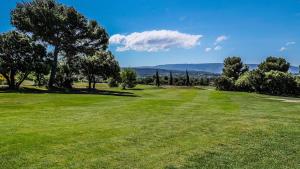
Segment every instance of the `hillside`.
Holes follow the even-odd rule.
[[[223,67],[223,63],[205,63],[201,64],[171,64],[159,65],[151,67],[147,67],[149,70],[149,68],[158,69],[170,70],[185,71],[185,70],[203,72],[208,72],[216,74],[220,74],[222,71]],[[297,73],[299,72],[299,68],[295,66],[291,66],[290,71],[292,73]],[[249,69],[253,69],[257,68],[258,64],[246,64],[251,68]],[[140,68],[144,68],[142,67],[137,67]]]

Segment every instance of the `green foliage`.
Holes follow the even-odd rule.
[[[186,86],[190,86],[191,84],[190,83],[190,79],[187,69],[186,71],[186,75],[185,84]]]
[[[119,82],[118,79],[114,78],[109,78],[108,81],[108,83],[107,83],[109,87],[118,87],[119,86]]]
[[[237,90],[244,91],[251,91],[255,90],[253,88],[251,73],[250,72],[246,72],[240,76],[239,79],[238,78],[235,82],[235,87]]]
[[[258,69],[264,72],[268,72],[273,70],[276,71],[287,72],[289,69],[290,65],[291,64],[287,62],[284,58],[276,57],[268,57],[266,60],[261,63],[258,67]]]
[[[134,88],[136,85],[137,80],[137,76],[136,72],[132,69],[128,68],[124,68],[121,72],[121,80],[122,84],[121,84],[123,89],[130,88]]]
[[[224,60],[224,64],[223,73],[222,75],[227,77],[232,78],[235,80],[237,80],[241,74],[247,71],[248,71],[248,66],[244,65],[240,57],[228,57]]]
[[[158,88],[160,85],[160,79],[158,70],[156,70],[155,79],[155,84]]]
[[[3,85],[5,81],[5,79],[3,75],[1,73],[0,76],[0,85]]]
[[[233,78],[230,78],[226,76],[221,76],[215,80],[216,89],[219,90],[221,90],[230,91],[235,89],[234,83],[235,83]]]
[[[293,75],[289,73],[285,73],[285,72],[271,70],[271,71],[265,73],[265,77],[264,84],[263,89],[264,87],[264,91],[270,94],[277,95],[291,94],[295,94],[297,89],[297,85],[295,77],[293,77]]]
[[[86,77],[89,82],[89,89],[91,89],[91,83],[94,83],[93,88],[95,88],[96,78],[99,77],[106,79],[110,77],[117,79],[119,78],[119,76],[120,68],[118,63],[115,59],[111,52],[96,52],[95,55],[82,58],[80,62],[80,66],[82,74],[86,76]]]
[[[30,33],[34,38],[42,41],[54,47],[51,73],[49,83],[49,87],[53,86],[56,74],[58,61],[58,55],[68,58],[67,64],[75,62],[74,58],[77,54],[90,55],[99,50],[107,50],[109,36],[104,29],[98,25],[96,21],[88,21],[84,16],[77,12],[74,8],[65,6],[65,5],[58,3],[54,0],[32,0],[34,1],[18,3],[17,7],[11,12],[11,23],[19,30]]]
[[[172,85],[174,84],[173,80],[173,76],[171,71],[170,70],[169,79],[169,83],[167,84]]]
[[[28,35],[20,33],[16,31],[11,31],[0,35],[0,72],[5,78],[10,88],[13,89],[18,88],[31,72],[39,72],[40,64],[44,64],[46,56],[46,49],[42,45],[36,44],[33,41]],[[17,75],[20,79],[15,79]]]

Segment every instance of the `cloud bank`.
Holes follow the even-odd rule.
[[[152,52],[163,51],[167,51],[172,48],[183,48],[188,49],[194,47],[198,44],[200,43],[200,39],[204,36],[200,35],[193,35],[170,30],[154,30],[150,31],[140,32],[135,32],[128,35],[114,34],[110,39],[110,43],[116,45],[121,45],[117,47],[117,51],[121,52],[126,51],[132,50],[135,51],[143,51]]]

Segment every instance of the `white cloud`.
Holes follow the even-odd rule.
[[[287,48],[285,47],[281,47],[280,50],[282,52],[287,50]]]
[[[222,48],[222,46],[218,46],[220,45],[214,47],[215,52],[216,51],[223,49]]]
[[[295,45],[297,43],[293,41],[289,42],[288,43],[287,41],[286,46]]]
[[[217,37],[217,39],[216,39],[214,44],[216,45],[228,39],[228,37],[224,35],[220,35],[222,36]]]
[[[130,50],[139,51],[155,52],[160,51],[166,51],[172,48],[183,48],[188,49],[193,47],[200,43],[200,39],[204,36],[200,35],[193,35],[170,30],[154,30],[150,31],[140,32],[135,32],[128,35],[123,35],[119,34],[113,35],[110,39],[110,44],[121,45],[117,47],[117,51],[121,52]]]
[[[207,48],[205,48],[205,52],[209,52],[213,49],[209,47]]]

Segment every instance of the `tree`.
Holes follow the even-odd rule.
[[[156,70],[155,79],[155,83],[158,88],[160,85],[160,79],[158,70]]]
[[[93,88],[92,87],[92,83],[93,83],[93,87],[95,90],[96,78],[98,77],[102,77],[103,79],[107,79],[110,77],[117,79],[119,78],[119,76],[120,68],[118,63],[115,59],[111,52],[106,52],[100,51],[102,52],[96,52],[95,55],[91,56],[83,57],[80,62],[80,64],[81,72],[86,76],[89,83],[89,89]]]
[[[186,86],[190,86],[190,80],[189,75],[187,69],[186,71]]]
[[[226,77],[233,78],[235,80],[237,80],[241,74],[247,71],[248,71],[248,66],[247,66],[242,62],[240,57],[227,57],[224,61],[223,76],[228,76]]]
[[[264,92],[268,93],[269,94],[276,95],[291,94],[295,94],[297,89],[297,83],[295,78],[292,74],[280,71],[275,70],[271,70],[271,71],[265,73],[264,88]]]
[[[136,82],[137,76],[136,72],[132,69],[128,68],[126,68],[122,70],[121,73],[121,78],[122,84],[121,84],[123,89],[130,88],[132,88],[136,86]]]
[[[0,72],[5,78],[8,84],[10,89],[17,89],[28,76],[32,72],[37,71],[39,63],[43,63],[46,56],[46,51],[45,47],[39,44],[35,44],[31,38],[28,35],[20,33],[16,31],[11,31],[0,35]],[[16,80],[16,76],[18,76],[18,80]]]
[[[173,76],[171,71],[170,70],[169,79],[169,85],[173,85]]]
[[[234,85],[234,81],[233,77],[230,78],[226,76],[221,76],[215,80],[215,84],[217,89],[220,90],[230,91],[235,89]]]
[[[104,29],[99,26],[95,21],[89,21],[83,16],[77,12],[74,8],[66,6],[56,2],[55,0],[32,0],[34,1],[18,3],[16,8],[11,13],[11,22],[15,27],[24,32],[32,34],[33,38],[44,42],[52,46],[53,46],[53,58],[51,67],[51,71],[49,83],[49,87],[53,87],[57,69],[58,57],[59,55],[69,57],[68,65],[71,60],[72,62],[72,57],[75,57],[77,53],[89,53],[90,55],[97,50],[106,50],[108,43],[108,36]]]
[[[287,72],[288,72],[290,65],[291,64],[287,62],[284,58],[278,57],[268,57],[267,59],[260,64],[259,63],[258,69],[259,69],[264,72],[268,72],[272,70],[276,71]]]

